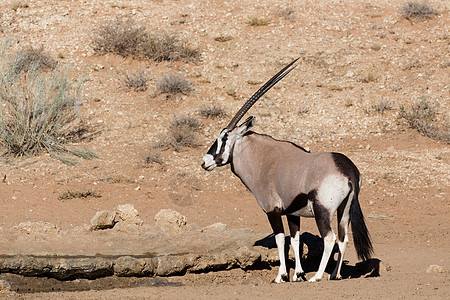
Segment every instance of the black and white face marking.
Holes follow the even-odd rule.
[[[224,129],[220,132],[219,136],[202,160],[202,166],[205,170],[209,171],[213,170],[216,166],[222,166],[230,162],[229,161],[231,146],[231,141],[229,138],[229,129]]]

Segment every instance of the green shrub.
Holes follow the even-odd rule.
[[[68,153],[88,159],[96,157],[93,153],[85,149],[74,149],[66,144],[71,141],[83,131],[82,125],[78,117],[78,107],[81,103],[80,93],[82,84],[73,82],[68,78],[68,68],[62,68],[56,64],[47,64],[44,59],[35,59],[36,55],[30,55],[29,50],[13,53],[6,44],[0,51],[0,143],[4,150],[4,154],[9,154],[15,156],[27,156],[46,152],[68,164],[74,164],[74,160],[63,156],[62,153]]]

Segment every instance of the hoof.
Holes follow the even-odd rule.
[[[280,276],[276,276],[278,277],[271,282],[274,283],[278,283],[276,284],[280,283],[287,282],[289,281],[288,275],[286,274],[284,274]]]
[[[318,282],[322,280],[319,278],[311,277],[313,278],[309,279],[309,282]]]
[[[293,282],[302,282],[306,281],[305,274],[304,272],[300,273],[295,273],[293,277]]]
[[[329,278],[329,280],[341,280],[342,278],[342,276],[340,275],[336,276],[334,275],[330,275]]]

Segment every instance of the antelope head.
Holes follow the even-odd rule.
[[[202,166],[205,170],[210,171],[216,167],[225,165],[231,162],[232,155],[231,154],[235,142],[243,137],[245,133],[253,127],[255,121],[255,117],[250,117],[237,127],[238,123],[246,113],[256,102],[260,98],[270,89],[296,67],[296,65],[292,65],[299,59],[299,57],[286,66],[270,79],[253,95],[249,98],[232,119],[226,128],[222,129],[218,137],[205,155],[202,160]]]

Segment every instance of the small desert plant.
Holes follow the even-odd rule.
[[[291,20],[295,19],[295,13],[294,9],[293,9],[289,7],[284,7],[286,8],[280,8],[277,12],[277,16],[280,17],[281,17],[287,20]]]
[[[410,1],[409,0],[401,9],[401,15],[405,18],[410,21],[412,21],[412,19],[418,20],[429,19],[433,18],[434,16],[438,14],[438,12],[428,4],[426,2]]]
[[[400,106],[399,111],[399,117],[405,119],[408,123],[411,128],[415,129],[424,135],[428,137],[443,141],[450,142],[450,137],[449,128],[448,124],[444,124],[443,129],[439,127],[436,120],[437,112],[437,104],[432,104],[427,101],[423,99],[413,105],[409,108],[405,108],[404,106]]]
[[[192,61],[197,59],[200,55],[200,51],[194,48],[174,34],[164,33],[155,34],[148,31],[144,25],[136,24],[133,19],[122,20],[118,20],[104,24],[93,30],[91,39],[94,50],[101,55],[108,53],[113,53],[125,57],[131,56],[158,61],[183,59],[187,61]]]
[[[151,149],[145,153],[138,165],[142,167],[147,168],[152,164],[156,163],[160,165],[164,164],[161,156],[161,151],[157,149]]]
[[[374,104],[371,105],[371,109],[376,112],[382,114],[384,114],[385,111],[394,109],[393,108],[392,103],[388,100],[381,99],[378,103]]]
[[[229,41],[233,39],[233,37],[229,35],[220,34],[220,35],[215,37],[214,40],[220,42],[225,42]]]
[[[50,70],[55,69],[57,65],[57,61],[52,58],[48,53],[46,53],[43,47],[37,48],[30,46],[18,52],[16,58],[12,67],[15,73],[19,74],[22,70],[27,71],[31,67],[37,70],[46,71]]]
[[[197,132],[202,124],[195,118],[187,115],[183,115],[181,116],[175,116],[170,123],[169,128],[168,135],[161,137],[159,143],[154,147],[160,148],[164,148],[173,147],[175,151],[179,151],[183,147],[196,147],[200,145],[197,136]]]
[[[161,93],[172,95],[181,94],[189,94],[193,89],[192,84],[183,77],[176,74],[170,73],[162,76],[157,83],[156,89]]]
[[[90,197],[99,198],[102,196],[93,189],[88,189],[86,190],[69,190],[59,196],[58,197],[59,200],[64,201],[78,198],[79,199],[86,198]]]
[[[148,83],[149,79],[145,73],[144,71],[135,71],[133,72],[128,72],[125,76],[124,82],[126,87],[126,88],[131,89],[137,92],[138,91],[146,91],[148,87]]]
[[[72,148],[66,145],[82,131],[82,123],[78,117],[78,107],[81,103],[81,83],[72,82],[68,76],[68,69],[56,66],[51,71],[43,64],[41,59],[34,60],[28,51],[10,52],[6,43],[0,51],[0,142],[6,153],[16,156],[36,155],[42,152],[46,152],[68,164],[74,164],[73,160],[62,155],[62,153],[68,153],[88,159],[94,158],[95,154],[86,149],[81,150]]]
[[[253,16],[249,18],[248,23],[251,26],[265,26],[269,24],[271,20],[269,18],[265,17],[264,17]]]
[[[226,116],[224,109],[215,102],[213,102],[212,105],[208,106],[201,107],[199,110],[199,114],[204,117],[213,119],[218,118],[222,118]]]

